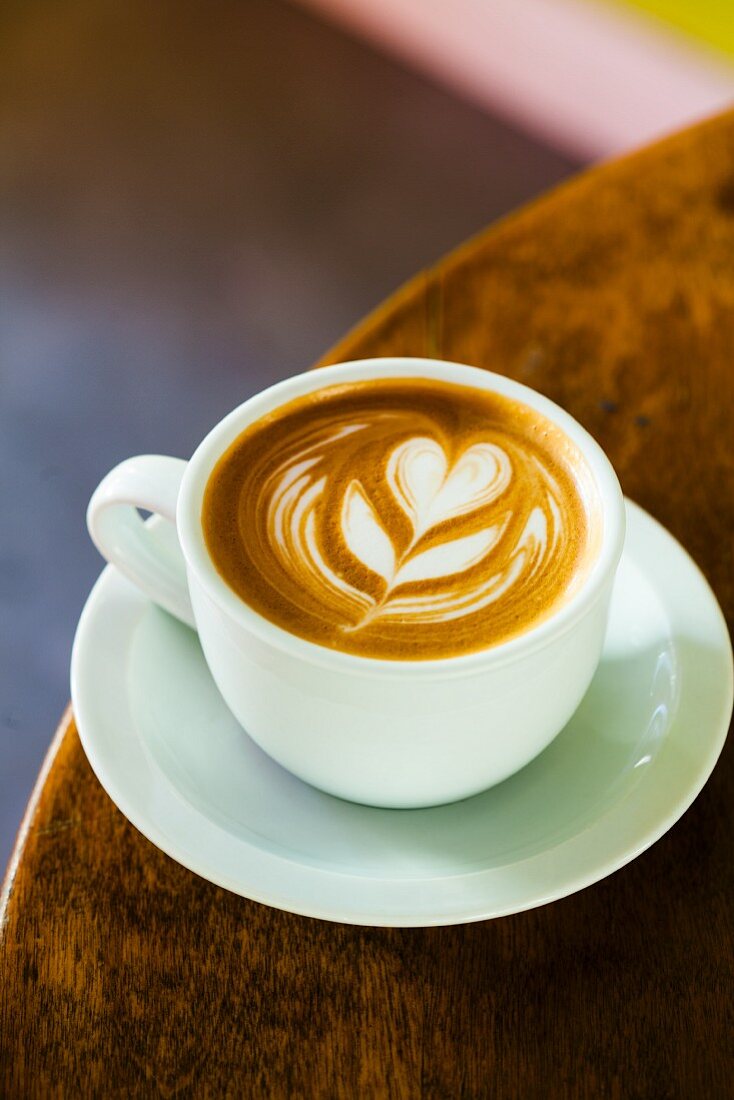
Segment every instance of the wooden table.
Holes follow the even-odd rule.
[[[734,762],[730,745],[694,807],[653,849],[610,878],[574,896],[537,910],[478,925],[419,930],[363,929],[297,917],[245,901],[193,876],[144,840],[114,807],[89,769],[69,712],[62,721],[26,816],[7,879],[0,953],[0,1096],[28,1096],[477,1097],[723,1097],[732,1095],[732,886],[734,875]],[[564,405],[600,440],[615,464],[626,492],[661,520],[686,546],[706,572],[730,621],[734,612],[734,114],[726,115],[617,163],[594,170],[480,236],[413,280],[326,356],[323,362],[379,354],[430,355],[491,367],[528,383]]]

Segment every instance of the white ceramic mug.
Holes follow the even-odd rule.
[[[314,786],[351,801],[396,808],[427,806],[462,799],[495,784],[521,768],[546,747],[568,721],[586,692],[600,657],[614,577],[624,542],[624,502],[618,480],[602,449],[568,414],[539,394],[507,378],[474,368],[430,359],[386,358],[341,364],[290,378],[255,396],[226,416],[204,439],[189,462],[151,454],[128,459],[110,472],[95,491],[88,509],[88,529],[100,552],[159,605],[197,631],[210,671],[226,703],[247,732],[273,759]],[[207,481],[219,457],[249,424],[295,398],[335,383],[388,377],[422,377],[449,381],[503,394],[537,410],[565,431],[586,459],[598,492],[602,526],[597,557],[581,586],[553,615],[521,635],[490,649],[445,659],[399,661],[370,658],[327,649],[293,635],[259,615],[226,585],[208,556],[201,525],[202,500]],[[165,557],[135,508],[153,511],[175,523],[182,555]]]

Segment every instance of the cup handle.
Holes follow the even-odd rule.
[[[155,455],[142,455],[125,460],[109,472],[94,492],[87,509],[87,525],[91,538],[102,555],[157,604],[190,627],[195,626],[186,577],[186,568],[180,545],[173,546],[156,537],[155,530],[148,527],[136,509],[140,508],[159,514],[175,526],[178,494],[187,463],[177,458]]]

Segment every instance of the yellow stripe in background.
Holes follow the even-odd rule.
[[[734,0],[623,0],[627,5],[643,11],[672,27],[724,53],[734,56]]]

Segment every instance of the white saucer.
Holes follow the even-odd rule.
[[[469,922],[516,912],[558,899],[603,878],[641,853],[671,827],[699,793],[721,752],[732,708],[732,653],[726,626],[713,594],[693,562],[669,534],[637,506],[628,503],[628,539],[618,577],[603,658],[589,692],[569,725],[540,757],[503,784],[464,802],[425,810],[394,811],[357,806],[316,791],[284,771],[255,746],[235,722],[213,686],[195,634],[152,605],[113,568],[107,566],[90,595],[78,626],[72,660],[72,700],[81,739],[95,773],[117,806],[148,839],[185,866],[218,885],[271,906],[314,917],[363,925],[420,926]],[[173,538],[169,525],[153,519],[159,539]]]

